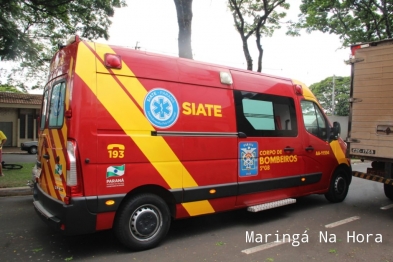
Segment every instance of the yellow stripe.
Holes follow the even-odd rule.
[[[60,139],[59,132],[63,132],[63,130],[53,130],[52,134],[53,134],[54,145],[53,146],[54,149],[56,154],[58,155],[60,160],[60,163],[64,168],[66,164],[65,161],[65,157],[62,148],[64,147],[63,146]],[[56,175],[54,172],[54,168],[56,164],[54,155],[53,154],[50,158],[50,166],[54,175],[54,178],[59,175]],[[58,186],[64,190],[66,190],[65,189],[62,183],[58,184],[56,180],[55,182],[57,185]],[[63,197],[60,193],[62,200],[63,200],[64,196]],[[61,191],[59,191],[57,192],[61,193]]]
[[[52,182],[52,178],[50,174],[51,168],[53,165],[53,161],[54,157],[53,157],[51,148],[49,147],[47,148],[48,152],[47,152],[49,156],[50,156],[49,161],[43,161],[44,164],[46,169],[45,172],[47,175],[45,176],[47,184],[46,183],[46,188],[48,188],[49,192],[46,192],[50,195],[55,198],[57,198],[57,196],[53,186],[54,182],[53,180]],[[49,131],[47,128],[45,131],[45,134],[48,138],[49,136]]]
[[[348,165],[348,162],[346,158],[345,154],[342,149],[338,141],[337,140],[333,140],[335,141],[330,142],[330,146],[339,164],[344,164]]]
[[[144,115],[115,80],[114,77],[102,74],[97,74],[97,82],[100,83],[100,87],[96,88],[92,74],[96,76],[93,62],[95,58],[91,51],[82,43],[78,49],[78,61],[83,61],[76,64],[76,72],[88,86],[102,104],[124,131],[135,143],[171,188],[193,187],[198,186],[195,181],[170,147],[162,137],[152,137],[147,131],[155,131],[154,127],[147,120]],[[143,101],[147,91],[137,79],[132,77],[117,77],[136,101],[141,108],[143,108]],[[208,200],[200,201],[183,204],[184,207],[191,216],[209,213],[215,212]],[[97,52],[103,60],[106,53],[116,54],[109,46],[99,45]],[[117,74],[128,75],[135,75],[123,61],[121,72]],[[130,116],[132,116],[133,121],[130,121]],[[102,66],[100,65],[101,70],[103,70]],[[106,88],[99,88],[102,86]],[[136,134],[138,130],[139,135]],[[109,72],[105,69],[108,74]]]
[[[122,84],[133,97],[141,108],[143,108],[143,102],[146,95],[147,91],[144,87],[135,76],[135,75],[123,61],[121,70],[116,70],[116,74],[119,75],[131,76],[133,77],[118,78]],[[106,53],[115,54],[114,50],[107,45],[100,44],[96,44],[96,51],[100,56],[103,60]],[[102,72],[108,72],[102,63],[97,63],[97,71]],[[90,46],[94,48],[91,43]]]

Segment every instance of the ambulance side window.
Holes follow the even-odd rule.
[[[297,136],[297,128],[296,113],[293,99],[289,97],[271,95],[234,90],[236,109],[236,115],[238,132],[242,132],[251,137],[293,137]]]
[[[64,119],[64,106],[65,100],[64,102],[65,96],[65,82],[59,82],[52,87],[52,91],[50,104],[49,123],[49,127],[52,128],[58,128],[62,127]]]
[[[45,88],[43,98],[43,102],[41,111],[40,124],[40,128],[42,131],[45,127],[47,111],[48,97],[48,90],[49,89]]]
[[[304,101],[301,101],[301,103],[303,118],[305,127],[308,132],[324,140],[328,139],[327,138],[327,126],[326,121],[322,113],[319,108],[314,102],[310,101]]]

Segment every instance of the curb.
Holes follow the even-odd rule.
[[[0,197],[17,196],[33,195],[32,194],[32,190],[30,187],[26,186],[27,187],[22,187],[4,188],[0,188]]]

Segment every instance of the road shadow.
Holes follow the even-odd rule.
[[[161,249],[168,248],[191,237],[208,233],[213,235],[222,230],[230,230],[238,227],[251,228],[255,226],[268,225],[270,222],[290,217],[307,210],[322,206],[329,205],[323,196],[314,195],[306,197],[299,198],[295,204],[290,205],[255,213],[248,212],[246,209],[242,209],[214,214],[172,221],[170,229],[166,238],[162,244],[156,248]],[[112,230],[98,232],[93,234],[68,237],[47,229],[40,233],[42,243],[50,242],[53,249],[51,255],[56,254],[56,258],[66,259],[71,257],[74,259],[93,259],[99,257],[109,257],[115,254],[126,254],[133,253],[122,245],[116,238]]]

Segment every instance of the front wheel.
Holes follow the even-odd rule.
[[[349,182],[347,173],[343,169],[339,168],[334,173],[329,187],[329,191],[325,194],[326,199],[331,202],[334,203],[342,202],[346,197],[348,192],[349,186]]]
[[[153,194],[141,194],[130,199],[123,205],[120,208],[116,217],[114,225],[114,231],[119,241],[127,247],[133,250],[144,250],[152,248],[158,245],[166,235],[170,226],[170,213],[167,204],[159,197]]]
[[[385,196],[391,200],[393,200],[393,186],[388,184],[384,184],[384,190]]]

